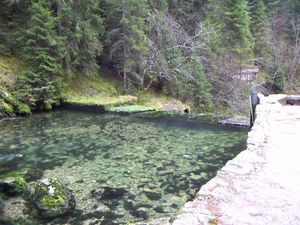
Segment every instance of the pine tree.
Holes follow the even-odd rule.
[[[24,44],[22,48],[23,55],[31,66],[32,70],[25,73],[21,78],[21,86],[19,92],[19,96],[23,98],[27,103],[39,109],[51,109],[51,105],[61,97],[61,69],[62,49],[61,40],[56,36],[54,19],[48,1],[44,0],[40,0],[31,4],[29,11],[31,16],[28,25],[20,39]]]
[[[207,7],[207,14],[204,23],[207,30],[209,31],[210,35],[205,38],[205,40],[208,44],[209,48],[209,53],[215,57],[222,54],[225,50],[226,46],[223,43],[223,36],[227,34],[221,32],[224,30],[223,11],[224,11],[223,6],[218,0],[208,0]]]
[[[224,22],[225,24],[223,32],[228,32],[225,36],[225,45],[233,48],[234,52],[238,54],[243,61],[247,59],[251,58],[252,54],[253,46],[253,38],[250,31],[250,20],[247,2],[246,0],[229,0],[225,2]]]
[[[149,8],[152,9],[157,9],[155,10],[166,12],[168,9],[168,0],[158,0],[160,1],[147,0],[147,5],[149,5]]]
[[[280,2],[282,0],[264,0],[264,3],[267,9],[267,14],[270,15],[277,11],[278,6],[279,8]]]
[[[108,24],[107,31],[108,35],[106,41],[110,57],[117,64],[116,66],[118,70],[123,77],[124,83],[124,92],[131,92],[130,84],[133,83],[138,82],[140,72],[141,72],[144,60],[148,53],[148,48],[146,32],[147,28],[146,20],[148,11],[146,0],[123,0],[122,2],[114,0],[115,1],[106,1],[103,6],[106,10],[106,23]]]
[[[255,44],[254,53],[259,56],[264,56],[267,50],[266,48],[267,42],[265,38],[266,34],[267,22],[267,18],[266,7],[263,1],[264,0],[249,0],[249,4],[251,21],[251,31],[254,38]]]
[[[65,56],[64,59],[64,67],[68,72],[68,74],[73,74],[79,72],[88,76],[91,76],[97,72],[98,66],[96,60],[97,57],[101,56],[102,52],[102,47],[101,38],[103,31],[103,21],[100,15],[100,6],[98,0],[79,0],[75,1],[67,0],[57,0],[55,5],[56,9],[57,19],[56,19],[58,35],[64,39]]]
[[[24,21],[27,21],[28,17],[28,12],[29,0],[20,0],[16,1],[6,0],[2,0],[0,4],[0,54],[7,55],[16,53],[19,48],[19,44],[16,40],[20,29],[20,27],[24,27]]]
[[[289,0],[288,2],[287,0],[288,7],[287,18],[289,26],[289,35],[292,41],[299,40],[300,36],[299,32],[300,32],[300,10],[300,1],[298,0]]]
[[[239,58],[241,62],[244,62],[251,58],[254,45],[252,35],[250,31],[250,19],[248,6],[246,0],[226,0],[221,3],[216,0],[209,0],[207,8],[207,16],[205,22],[207,28],[212,30],[212,35],[209,36],[207,41],[211,49],[211,52],[216,52],[219,56],[227,52],[231,52]]]

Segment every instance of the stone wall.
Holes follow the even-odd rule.
[[[260,95],[261,104],[257,106],[257,117],[254,125],[248,135],[247,145],[247,149],[243,151],[235,158],[227,163],[218,173],[216,177],[211,180],[200,189],[193,201],[187,202],[184,206],[174,222],[173,225],[198,225],[207,224],[211,225],[220,224],[239,224],[237,223],[228,223],[220,222],[218,218],[222,217],[222,220],[231,213],[240,213],[236,211],[238,201],[232,201],[233,198],[240,199],[236,197],[243,194],[241,190],[248,187],[243,185],[262,171],[266,162],[266,159],[264,150],[269,138],[270,126],[268,118],[271,112],[276,114],[276,110],[279,105],[278,99],[285,97],[283,96],[278,95],[265,98]],[[235,205],[231,210],[230,205],[234,202]],[[248,185],[250,189],[257,184]]]

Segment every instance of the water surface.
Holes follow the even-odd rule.
[[[18,158],[14,160],[3,161],[0,170],[1,174],[15,170],[25,171],[28,181],[34,181],[44,177],[57,177],[70,186],[74,191],[78,209],[69,224],[83,224],[83,221],[98,224],[122,224],[143,221],[163,217],[174,217],[186,201],[192,198],[199,188],[215,175],[218,170],[245,148],[247,134],[246,130],[227,128],[209,124],[155,118],[155,119],[132,116],[123,116],[111,114],[98,114],[64,111],[58,111],[50,113],[38,114],[25,119],[0,121],[0,156],[18,154]],[[100,189],[105,186],[122,190],[124,194],[103,198],[98,195]],[[67,223],[70,217],[65,217],[55,221],[55,224]]]

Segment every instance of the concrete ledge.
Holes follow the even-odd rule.
[[[242,128],[250,128],[250,118],[240,117],[235,117],[226,119],[222,120],[220,120],[219,119],[218,124],[225,126],[228,126]]]

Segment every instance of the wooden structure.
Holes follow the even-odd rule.
[[[250,68],[244,68],[237,72],[238,73],[232,76],[234,77],[232,78],[237,79],[250,83],[254,81],[258,78],[259,72],[259,67],[250,67],[252,68],[248,67]]]

